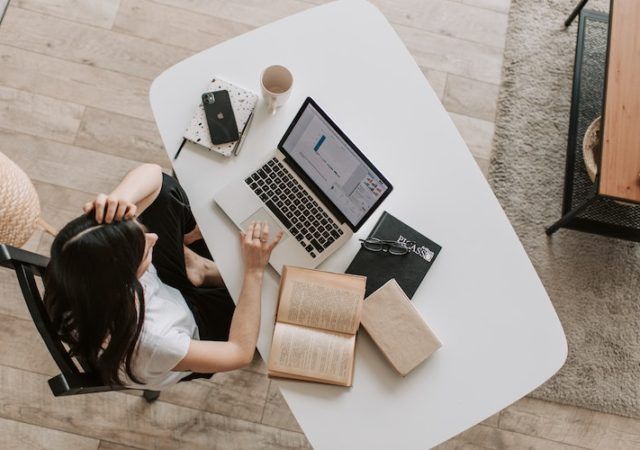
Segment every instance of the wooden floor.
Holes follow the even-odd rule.
[[[189,55],[251,29],[313,6],[312,2],[300,0],[12,0],[0,28],[0,149],[25,169],[38,188],[46,219],[58,228],[81,212],[81,205],[98,192],[108,192],[127,171],[141,162],[156,162],[169,169],[148,103],[149,84],[161,71]],[[0,269],[0,448],[26,449],[227,448],[307,448],[308,444],[275,386],[268,379],[259,355],[249,369],[217,375],[210,381],[189,382],[164,392],[157,403],[149,405],[134,393],[114,393],[53,399],[45,381],[57,371],[35,331],[10,272]],[[405,42],[448,111],[484,173],[487,171],[510,0],[374,0]],[[526,398],[442,445],[441,449],[509,448],[556,449],[589,448],[597,449],[640,448],[640,421]],[[37,232],[26,247],[47,254],[52,238]]]

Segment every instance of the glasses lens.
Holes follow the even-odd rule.
[[[394,255],[402,255],[407,253],[408,251],[407,247],[399,243],[389,244],[389,253],[393,254]]]
[[[363,246],[367,249],[373,251],[378,251],[382,250],[383,245],[379,242],[374,242],[365,240],[364,242],[363,240]]]

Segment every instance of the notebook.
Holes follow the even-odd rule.
[[[401,375],[405,376],[425,360],[434,352],[443,345],[427,324],[419,312],[406,296],[395,280],[390,280],[379,289],[365,299],[362,312],[361,323],[374,342],[390,363]]]
[[[212,144],[202,102],[200,102],[184,135],[184,139],[205,147],[222,155],[227,157],[236,154],[241,144],[246,133],[246,126],[252,117],[258,98],[257,94],[226,81],[219,78],[214,78],[209,84],[204,92],[210,92],[220,90],[228,90],[230,98],[240,136],[239,140],[234,142],[218,145]]]
[[[382,252],[375,252],[362,248],[358,252],[345,272],[347,273],[367,276],[366,295],[367,297],[391,279],[395,279],[407,296],[412,297],[441,250],[441,246],[437,244],[392,215],[385,211],[377,222],[369,236],[384,240],[392,240],[407,244],[410,248],[410,253],[400,256]]]

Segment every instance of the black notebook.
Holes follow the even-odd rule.
[[[412,297],[441,250],[441,246],[437,244],[385,211],[374,227],[369,237],[384,240],[391,240],[403,243],[410,248],[410,252],[404,255],[393,255],[382,251],[376,252],[361,248],[347,269],[345,273],[367,276],[366,291],[367,297],[391,279],[395,278],[397,282],[408,297]]]

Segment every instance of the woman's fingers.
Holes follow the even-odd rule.
[[[124,202],[120,202],[122,203],[117,204],[117,208],[115,213],[114,216],[114,220],[119,221],[123,220],[124,217],[126,212],[129,205]]]
[[[130,204],[128,207],[124,217],[125,217],[125,219],[129,220],[134,218],[137,211],[137,206],[134,204]]]
[[[269,226],[267,222],[264,222],[262,227],[261,232],[260,239],[263,244],[265,244],[268,242],[269,232]]]
[[[260,240],[262,228],[262,222],[258,222],[254,225],[253,234],[253,239],[255,239]]]
[[[250,244],[253,238],[254,229],[255,225],[255,222],[251,222],[248,227],[247,229],[244,237],[244,241],[246,244]]]
[[[111,223],[113,220],[118,207],[118,202],[116,199],[112,198],[108,198],[106,204],[106,209],[105,213],[104,220],[107,223]]]
[[[87,202],[83,207],[83,210],[85,213],[89,213],[92,209],[93,211],[94,206],[94,202],[92,200],[91,202]]]
[[[95,211],[95,218],[98,223],[110,223],[115,220],[117,221],[134,219],[137,209],[136,205],[125,200],[110,197],[105,194],[99,194],[94,201],[88,202],[83,206],[83,211],[89,214],[92,210]]]
[[[279,243],[283,236],[284,232],[282,230],[277,233],[272,242],[270,243],[268,247],[269,251],[270,251]]]
[[[99,194],[94,203],[96,216],[95,214],[96,221],[99,223],[102,223],[104,218],[104,213],[107,197],[105,194]]]

